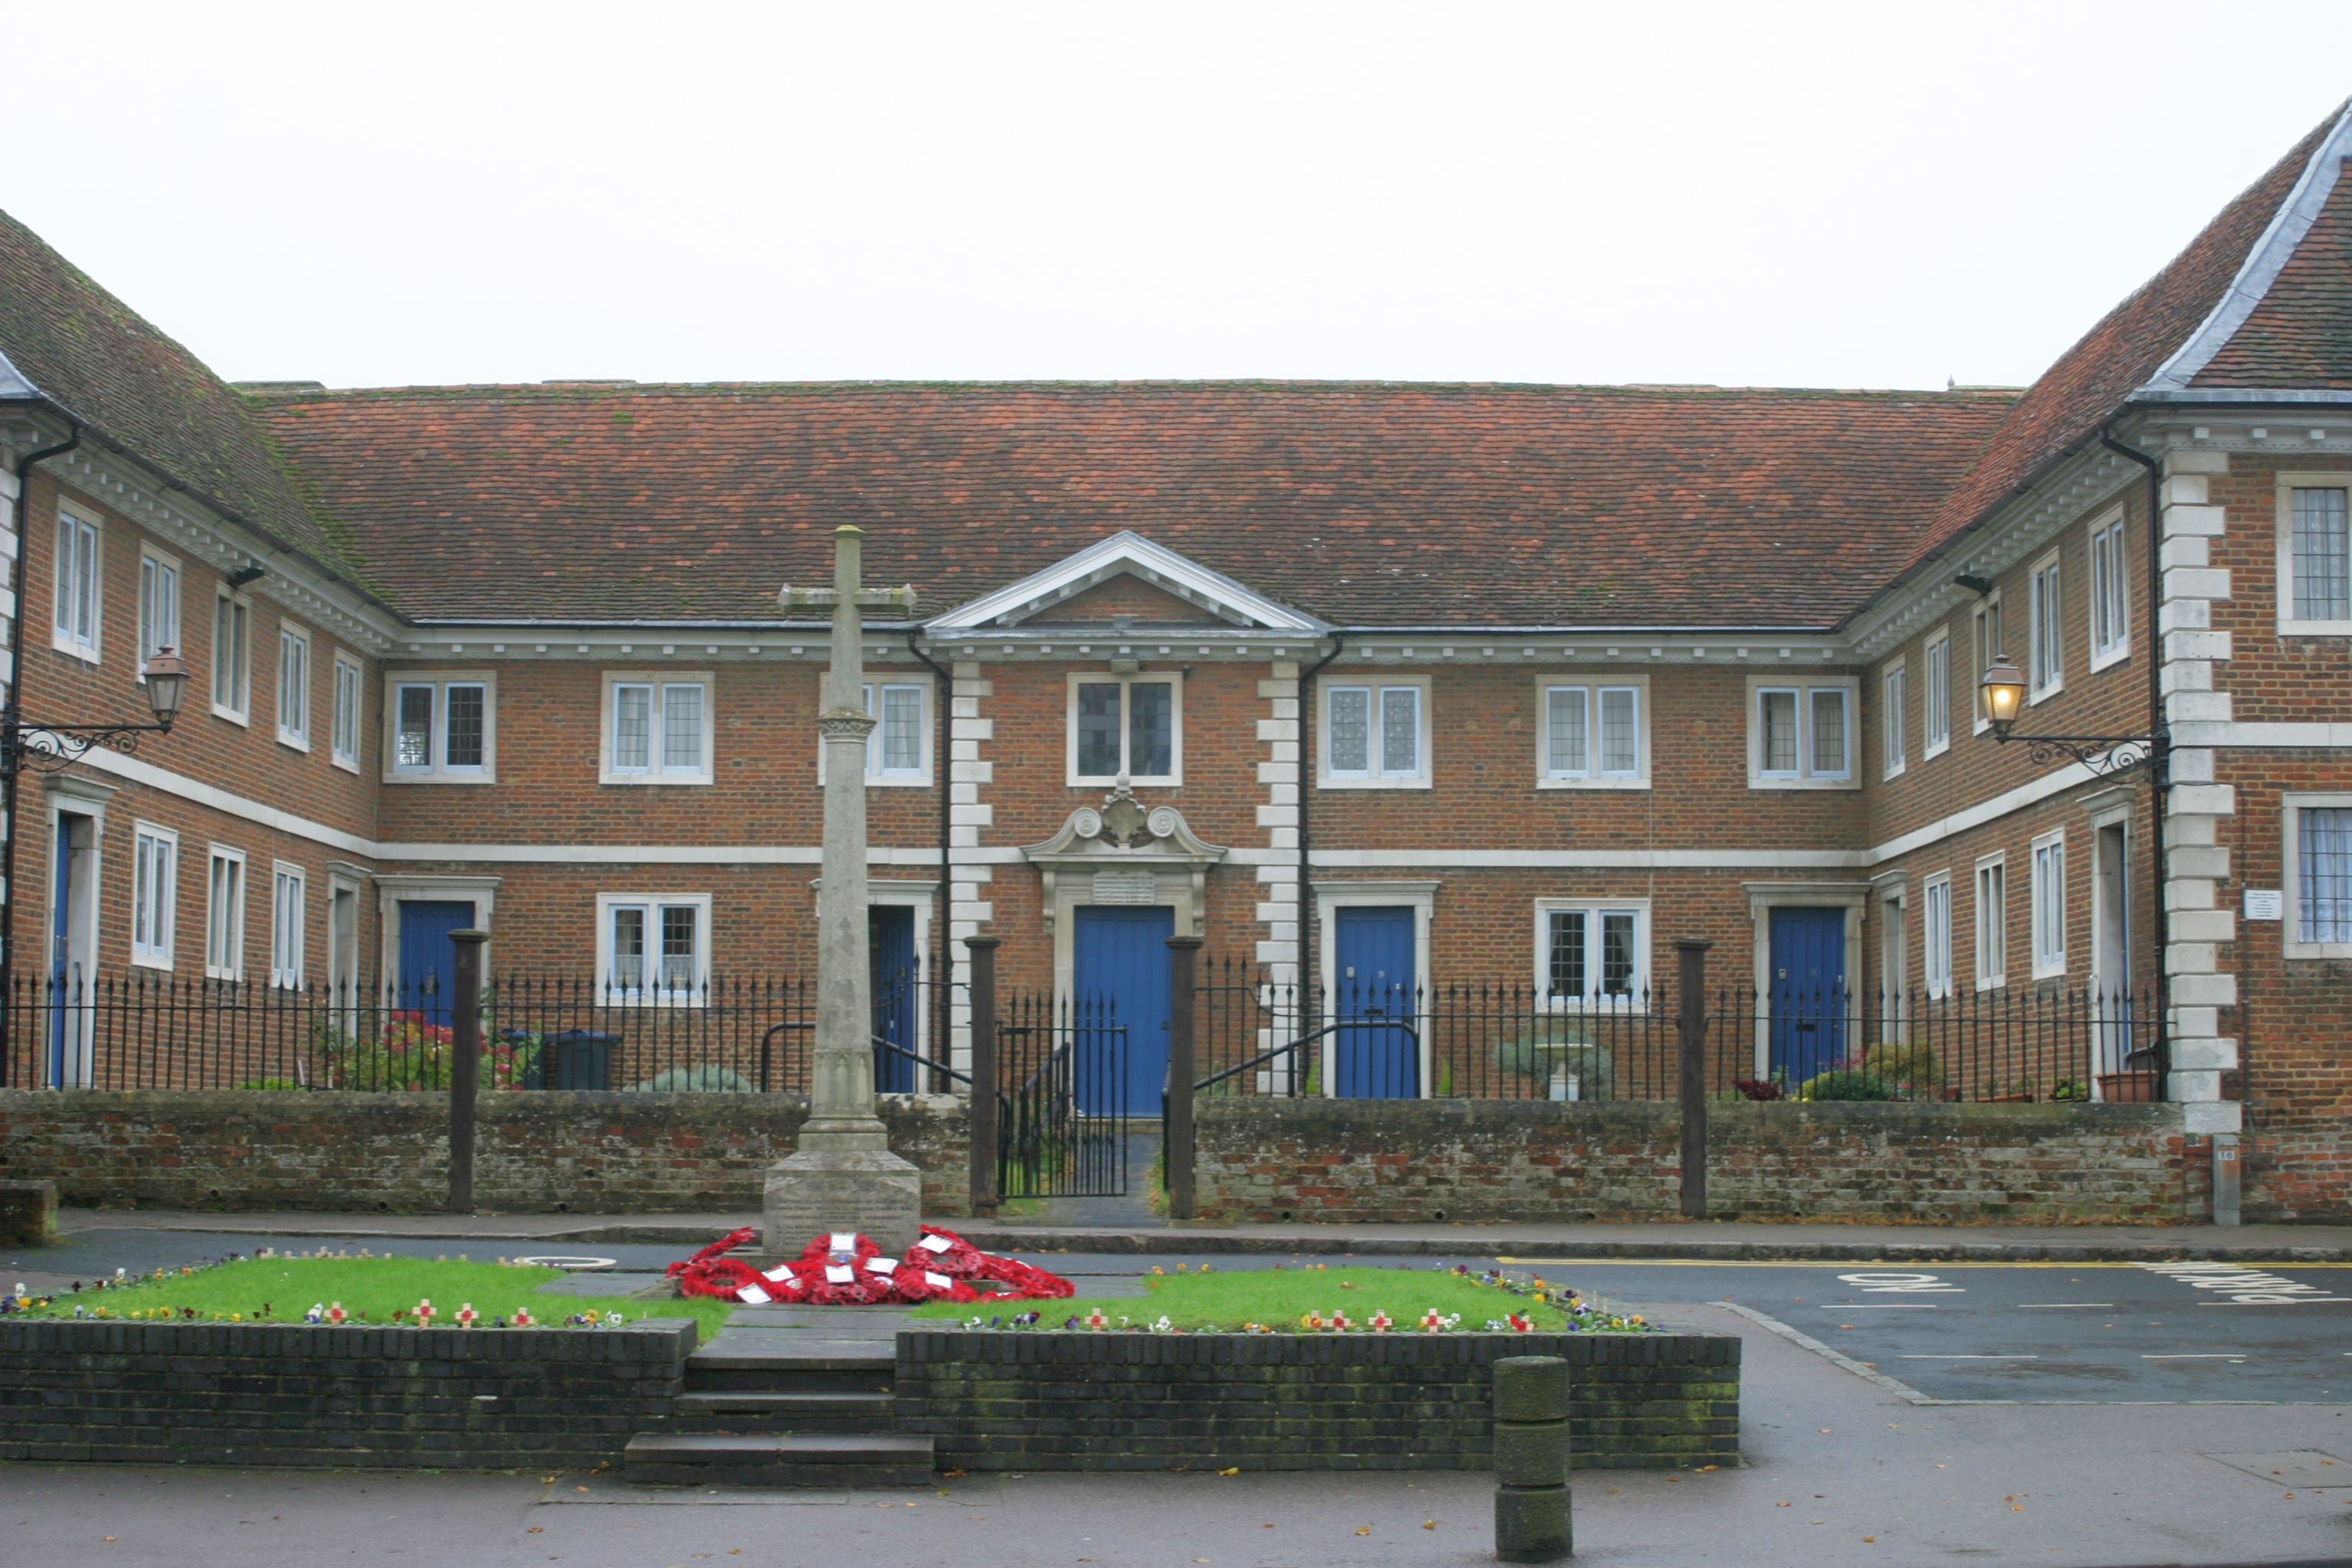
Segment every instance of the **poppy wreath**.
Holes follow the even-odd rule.
[[[1075,1293],[1069,1281],[1016,1259],[983,1253],[953,1233],[926,1225],[923,1241],[904,1259],[887,1257],[863,1234],[824,1233],[814,1238],[800,1255],[764,1273],[726,1254],[755,1236],[750,1228],[735,1231],[667,1270],[684,1294],[755,1304],[771,1300],[822,1305],[913,1304],[936,1300],[968,1301],[1065,1298]],[[1003,1287],[982,1294],[979,1283]]]
[[[677,1280],[680,1295],[736,1300],[744,1286],[761,1284],[760,1274],[746,1262],[725,1256],[735,1247],[752,1239],[756,1233],[748,1226],[732,1232],[697,1252],[689,1260],[669,1264],[666,1274]]]
[[[952,1279],[967,1279],[981,1276],[989,1257],[954,1233],[934,1226],[922,1225],[921,1237],[910,1256],[922,1260],[927,1270]]]

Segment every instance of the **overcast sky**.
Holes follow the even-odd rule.
[[[0,168],[0,204],[226,376],[366,384],[619,377],[672,380],[1296,377],[1935,387],[2027,382],[2352,90],[2352,4],[1708,5],[112,5],[11,6],[5,28],[12,154]]]

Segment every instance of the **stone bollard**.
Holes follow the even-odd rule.
[[[1566,1558],[1571,1552],[1568,1364],[1562,1357],[1504,1357],[1494,1363],[1495,1421],[1493,1448],[1496,1479],[1495,1556],[1499,1562],[1546,1563]]]

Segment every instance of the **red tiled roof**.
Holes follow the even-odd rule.
[[[1936,523],[1918,542],[1913,563],[1955,537],[2033,482],[2042,469],[2093,437],[2200,326],[2224,293],[2338,117],[2333,113],[2209,224],[2178,257],[2115,309],[2045,372],[2011,410],[1976,462],[1945,500]]]
[[[14,218],[0,212],[0,348],[31,384],[87,422],[96,438],[121,447],[181,486],[339,572],[354,572],[358,563],[346,540],[315,514],[247,404],[183,346],[159,331]]]
[[[2252,387],[2290,389],[2352,386],[2352,170],[2339,175],[2325,206],[2256,306],[2226,343],[2190,381],[2191,387]]]
[[[1830,626],[1860,604],[1917,549],[1947,493],[2008,406],[2008,399],[1962,394],[1262,383],[933,384],[910,384],[465,388],[282,395],[263,401],[267,420],[331,510],[362,533],[376,576],[404,611],[421,617],[773,619],[776,585],[824,577],[834,526],[864,525],[869,580],[915,583],[927,616],[1018,580],[1112,532],[1128,528],[1264,593],[1340,625]]]

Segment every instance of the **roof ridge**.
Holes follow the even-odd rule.
[[[599,401],[648,395],[753,394],[827,395],[901,392],[1107,392],[1139,393],[1213,390],[1324,392],[1482,393],[1612,395],[1632,398],[1698,399],[1718,398],[1862,399],[1895,401],[2012,400],[2025,389],[2011,387],[1885,388],[1641,383],[1566,383],[1229,377],[1196,378],[941,380],[890,379],[782,381],[633,382],[590,380],[392,385],[335,388],[247,384],[235,387],[248,403],[271,410],[306,404],[497,395]]]

